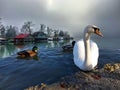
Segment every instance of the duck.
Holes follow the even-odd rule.
[[[90,40],[90,36],[91,34],[95,34],[99,36],[103,37],[103,35],[99,28],[97,26],[93,25],[87,25],[84,30],[83,35],[83,39],[81,39],[75,43],[73,50],[73,57],[74,63],[80,70],[85,71],[90,71],[92,70],[97,66],[98,62],[99,53],[99,49],[97,45],[94,41]]]
[[[76,41],[72,41],[72,43],[73,44],[69,45],[62,46],[63,51],[72,51]]]
[[[37,46],[33,46],[32,50],[27,50],[21,51],[17,53],[18,56],[16,57],[22,58],[26,58],[33,57],[37,56],[38,48]]]

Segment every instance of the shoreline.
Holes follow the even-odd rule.
[[[120,64],[118,63],[116,64],[107,64],[102,68],[100,69],[98,69],[88,72],[79,71],[74,74],[70,76],[66,76],[62,78],[61,79],[59,82],[54,83],[50,85],[47,85],[43,83],[41,85],[37,86],[30,87],[24,90],[119,90],[120,88]],[[116,67],[115,65],[116,65],[118,66]],[[115,68],[113,67],[114,65],[115,67]]]

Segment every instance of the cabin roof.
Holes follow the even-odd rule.
[[[43,32],[41,32],[37,31],[39,32],[35,32],[34,31],[33,36],[44,35],[46,36],[47,35]]]
[[[28,34],[19,34],[14,38],[25,38],[30,35]]]

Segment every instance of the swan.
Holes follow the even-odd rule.
[[[93,25],[88,25],[87,27],[86,25],[84,32],[83,37],[84,38],[76,42],[74,46],[73,51],[74,64],[79,68],[84,71],[89,71],[93,69],[95,69],[93,68],[97,65],[98,61],[99,53],[99,49],[96,43],[91,40],[90,39],[90,35],[93,33],[98,35],[102,37],[103,35],[100,31],[100,30],[97,26]]]

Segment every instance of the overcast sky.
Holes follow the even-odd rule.
[[[119,31],[120,25],[120,0],[0,0],[0,16],[4,25],[15,25],[19,27],[20,28],[26,20],[27,21],[33,21],[34,24],[35,22],[35,27],[39,27],[39,24],[45,24],[53,28],[58,28],[67,30],[74,36],[75,36],[79,37],[85,26],[89,24],[94,24],[101,28],[102,33],[103,31],[104,36],[111,37],[120,37],[120,29]]]

